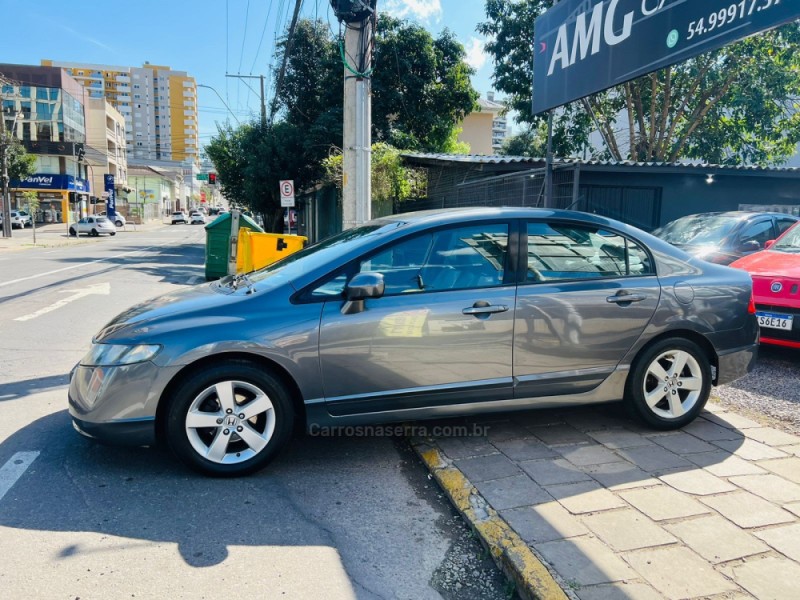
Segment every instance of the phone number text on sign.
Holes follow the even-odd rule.
[[[728,7],[713,13],[696,21],[692,21],[688,27],[687,40],[710,33],[723,27],[733,25],[736,21],[740,21],[757,13],[771,8],[780,5],[781,0],[741,0],[740,2],[732,4]]]

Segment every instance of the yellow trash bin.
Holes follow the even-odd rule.
[[[303,236],[255,232],[247,228],[240,228],[239,233],[237,252],[237,273],[248,273],[260,269],[302,249],[307,241],[307,237]]]

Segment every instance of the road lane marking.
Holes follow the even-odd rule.
[[[24,473],[33,462],[39,455],[39,451],[28,451],[26,452],[17,452],[10,458],[0,470],[0,501],[4,496]]]
[[[78,290],[60,290],[60,293],[72,293],[72,295],[62,299],[50,305],[32,313],[13,319],[16,321],[27,321],[38,317],[53,311],[81,298],[91,295],[110,295],[110,283],[106,282],[92,285],[86,288]]]
[[[173,245],[173,242],[164,242],[166,243],[156,245],[141,249],[118,254],[110,257],[88,261],[84,263],[74,265],[17,279],[5,282],[0,282],[0,287],[22,282],[62,272],[98,263],[110,261],[122,257],[145,252],[170,245]]]

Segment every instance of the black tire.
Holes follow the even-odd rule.
[[[99,235],[96,229],[92,229],[91,232],[91,236],[93,237],[97,237]]]
[[[626,401],[634,414],[648,425],[658,430],[670,430],[684,427],[696,418],[707,402],[711,387],[711,368],[708,356],[698,345],[690,340],[676,337],[664,339],[644,350],[633,363],[626,387]],[[676,373],[675,360],[684,360],[683,365]],[[661,372],[657,378],[655,372]]]
[[[122,227],[125,225],[122,222],[122,221],[117,220],[115,223],[116,227]]]
[[[72,237],[77,237],[77,233],[75,229],[73,228],[69,228],[69,235]]]
[[[261,367],[242,360],[230,360],[215,366],[191,373],[179,386],[169,402],[166,415],[166,431],[168,444],[177,457],[189,467],[206,475],[218,477],[232,477],[248,475],[262,469],[277,455],[290,439],[294,425],[294,413],[290,396],[280,379]],[[240,418],[239,410],[247,411],[258,391],[265,396],[272,407],[249,418]],[[231,388],[235,410],[230,414],[225,412],[215,387],[218,383],[222,389]],[[236,431],[242,431],[246,426],[250,436],[256,433],[259,443],[266,441],[264,446],[254,450]],[[193,428],[187,424],[187,416],[194,405],[193,415],[199,415],[212,424],[208,427],[197,425]],[[214,443],[219,437],[224,445],[223,456],[212,459],[208,458]],[[240,453],[246,455],[238,463]]]
[[[116,234],[116,232],[109,232],[110,234],[110,236],[115,236]]]

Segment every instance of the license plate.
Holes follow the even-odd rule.
[[[758,322],[760,327],[784,330],[792,330],[793,324],[793,315],[786,315],[782,314],[758,312],[757,315]]]

